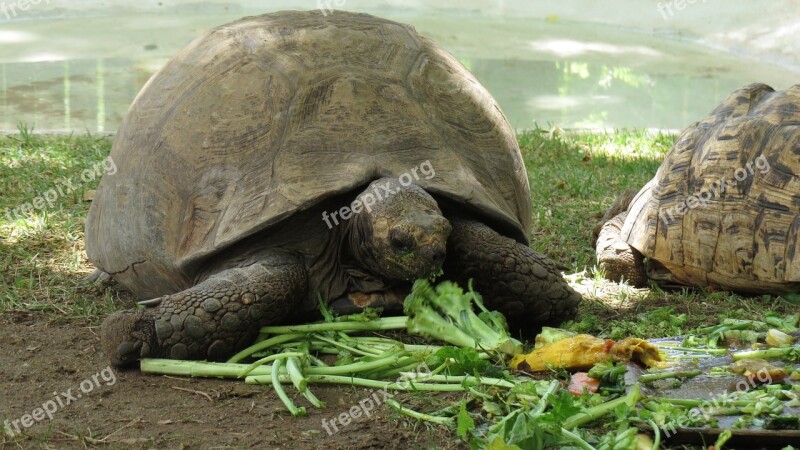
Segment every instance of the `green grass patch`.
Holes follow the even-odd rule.
[[[93,269],[85,257],[83,239],[84,220],[90,203],[83,198],[95,188],[103,170],[103,162],[110,150],[110,140],[91,136],[44,138],[24,132],[17,136],[0,139],[0,225],[0,311],[43,311],[51,314],[54,320],[76,317],[96,317],[113,309],[112,291],[98,293],[96,289],[79,282]]]
[[[604,212],[619,194],[631,188],[640,188],[651,179],[674,140],[674,136],[636,131],[621,131],[605,134],[566,133],[555,130],[536,129],[522,134],[518,138],[529,177],[532,197],[533,225],[531,240],[534,249],[549,256],[572,271],[578,271],[594,265],[594,251],[591,241],[592,229]]]

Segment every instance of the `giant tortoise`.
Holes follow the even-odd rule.
[[[108,275],[141,299],[145,307],[114,313],[102,325],[103,346],[116,366],[147,357],[217,360],[249,344],[264,324],[309,320],[319,308],[318,299],[342,308],[392,304],[403,297],[413,279],[439,274],[464,284],[470,278],[489,306],[506,314],[512,323],[532,327],[573,317],[581,297],[567,285],[553,262],[527,247],[532,205],[527,176],[513,130],[488,92],[458,61],[410,27],[362,13],[280,12],[242,19],[214,29],[190,43],[153,76],[135,99],[114,140],[111,156],[119,171],[101,181],[86,223],[86,250],[99,275]]]
[[[800,84],[778,93],[765,84],[750,84],[734,92],[705,118],[689,126],[676,141],[652,180],[640,190],[621,195],[603,219],[596,245],[598,264],[610,279],[626,278],[638,285],[648,278],[673,284],[697,286],[748,293],[800,292]]]

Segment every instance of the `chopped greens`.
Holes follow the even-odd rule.
[[[508,357],[522,353],[522,344],[509,336],[503,316],[486,310],[479,295],[470,288],[465,292],[454,283],[444,282],[434,288],[428,281],[416,281],[404,307],[409,316],[381,318],[375,311],[337,318],[322,305],[324,322],[301,325],[264,327],[259,341],[224,363],[143,359],[142,372],[189,376],[244,378],[247,383],[271,386],[293,416],[306,414],[308,407],[326,407],[312,392],[312,386],[320,384],[344,384],[396,392],[405,391],[455,392],[461,395],[451,406],[431,412],[409,407],[389,394],[385,404],[401,415],[450,430],[473,449],[520,449],[573,448],[591,450],[659,448],[661,441],[683,427],[719,426],[719,416],[739,415],[734,427],[797,428],[797,420],[787,408],[800,408],[800,385],[754,384],[751,388],[704,400],[646,396],[639,385],[667,378],[684,379],[700,375],[701,370],[652,370],[639,376],[637,381],[626,380],[629,365],[606,359],[594,365],[586,374],[579,374],[587,381],[600,380],[598,393],[570,392],[562,379],[536,380],[507,368]],[[776,346],[732,353],[733,359],[770,358],[790,363],[800,361],[800,349],[788,345],[797,318],[769,316],[766,322],[726,319],[719,324],[685,339],[680,346],[663,346],[671,352],[683,351],[699,357],[730,353],[716,345],[734,336],[740,345],[747,334],[749,342],[765,341]],[[374,334],[378,331],[404,330],[446,343],[412,344]],[[546,327],[536,340],[538,346],[576,337],[573,332]],[[287,384],[301,396],[293,396],[286,391]],[[784,373],[799,373],[788,366]],[[726,440],[727,434],[717,441],[721,446]],[[671,320],[672,327],[684,319]],[[296,400],[307,402],[306,406],[297,405]]]

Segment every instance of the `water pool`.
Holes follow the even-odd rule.
[[[739,57],[696,44],[616,26],[571,21],[561,17],[531,18],[469,10],[380,9],[358,8],[368,12],[415,25],[418,30],[438,42],[469,68],[496,98],[512,125],[518,129],[552,125],[568,128],[643,128],[680,129],[708,113],[729,92],[751,81],[765,82],[781,89],[800,81],[800,72]],[[87,15],[78,14],[8,21],[0,24],[0,130],[14,130],[20,122],[39,131],[114,132],[139,89],[180,47],[209,28],[241,17],[275,10],[205,4],[168,12],[123,12]],[[309,1],[295,6],[309,8]]]

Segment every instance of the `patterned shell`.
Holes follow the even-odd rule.
[[[418,184],[432,194],[448,198],[479,213],[501,232],[524,243],[531,221],[529,184],[514,133],[492,97],[458,61],[410,27],[362,13],[279,12],[250,18],[219,27],[190,43],[153,76],[135,99],[116,136],[111,154],[119,172],[102,180],[87,219],[86,236],[89,259],[143,299],[190,286],[199,261],[333,195],[350,192],[379,177],[398,177],[428,160],[436,173],[430,180],[419,176]]]
[[[751,84],[734,92],[707,117],[687,128],[670,151],[654,177],[634,198],[622,231],[622,238],[646,256],[661,263],[671,274],[674,280],[684,284],[712,286],[747,292],[795,292],[800,290],[800,111],[800,84],[778,93],[764,84]]]

